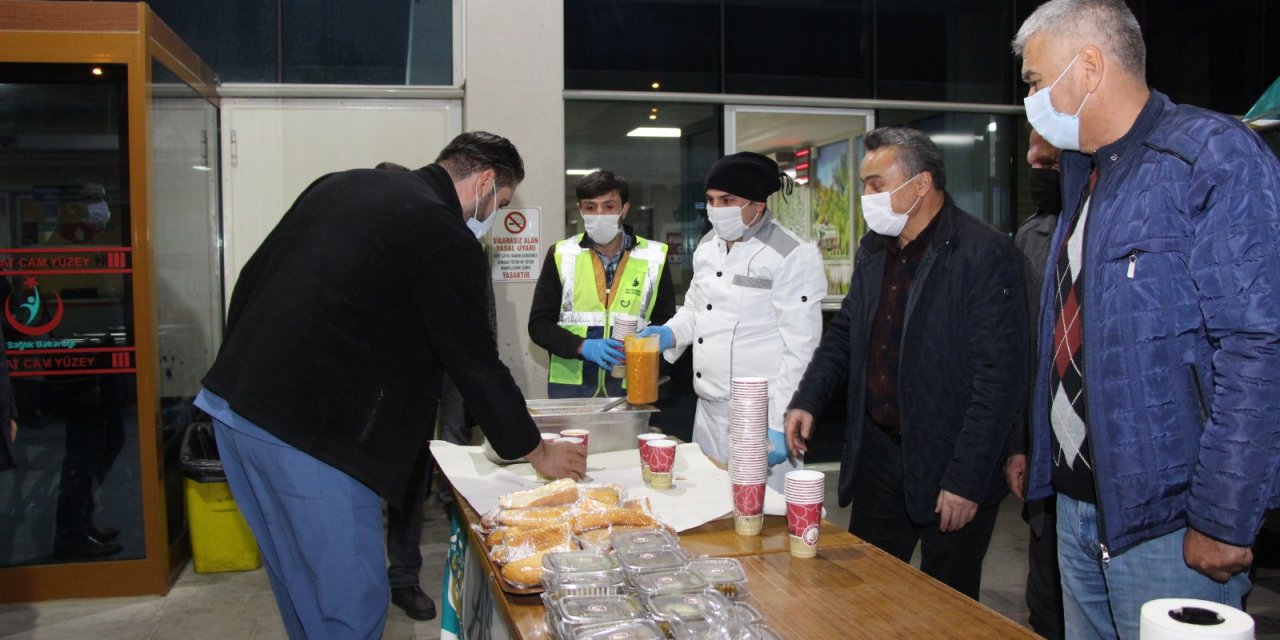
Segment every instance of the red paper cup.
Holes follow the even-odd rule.
[[[735,514],[743,516],[753,516],[762,514],[765,491],[765,482],[758,483],[733,483],[732,485]]]
[[[646,456],[649,455],[647,451],[648,443],[654,440],[667,439],[665,435],[660,433],[643,433],[637,435],[637,446],[640,458],[640,465],[643,479],[645,483],[650,483],[650,468],[647,462]]]
[[[653,488],[660,489],[666,489],[672,486],[674,465],[677,445],[675,441],[662,439],[650,441],[648,447],[650,454],[648,462],[650,469],[650,483]]]
[[[822,502],[798,503],[787,501],[787,507],[788,527],[791,555],[795,557],[810,558],[816,556],[821,518]]]

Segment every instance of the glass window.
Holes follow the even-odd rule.
[[[453,85],[453,23],[452,0],[375,0],[357,3],[334,0],[154,0],[151,8],[226,82],[279,82],[296,83]]]
[[[680,2],[656,2],[649,0],[565,0],[565,89],[627,90],[632,91],[653,90],[652,83],[657,82],[661,91],[721,93],[720,3],[716,0],[696,0]]]
[[[730,94],[795,95],[826,97],[872,97],[873,40],[870,0],[841,0],[819,3],[785,2],[766,3],[737,1],[725,2],[725,92]]]
[[[882,110],[877,113],[877,126],[899,125],[912,127],[927,133],[942,150],[946,175],[946,190],[960,208],[1003,231],[1012,232],[1014,223],[1014,198],[1011,192],[1011,162],[1024,160],[1014,157],[1014,136],[1024,135],[1013,129],[1015,122],[1013,116],[975,113],[956,113],[892,110]]]
[[[1007,0],[899,0],[877,4],[876,29],[877,98],[886,99],[982,103],[1007,103],[1011,100],[1012,78],[1016,75],[1009,43],[1013,37],[1011,7]]]
[[[165,474],[169,542],[174,542],[186,530],[182,478],[178,458],[183,430],[200,415],[191,405],[200,387],[200,377],[210,368],[219,344],[222,324],[221,262],[218,247],[218,110],[160,64],[154,64],[152,74],[151,128],[152,240],[155,265],[155,303],[157,308],[160,396],[158,410]]]
[[[0,64],[0,134],[6,150],[0,157],[0,282],[6,355],[14,388],[19,434],[14,446],[18,469],[0,473],[0,566],[66,561],[140,559],[144,553],[136,395],[130,202],[127,170],[126,69],[124,65]]]
[[[630,183],[631,211],[626,221],[640,236],[669,244],[668,267],[677,290],[677,300],[682,300],[692,273],[691,258],[698,241],[709,228],[705,214],[703,183],[707,172],[721,154],[722,129],[720,106],[665,103],[584,101],[565,101],[566,152],[565,209],[566,235],[584,232],[576,204],[575,187],[582,174],[595,169],[608,169],[625,178]],[[627,135],[637,127],[665,127],[679,129],[678,137],[644,137]]]
[[[1262,3],[1251,0],[1220,0],[1210,3],[1146,3],[1145,16],[1139,16],[1147,46],[1147,79],[1152,87],[1166,93],[1176,102],[1192,104],[1230,114],[1243,115],[1270,83],[1280,68],[1263,66],[1266,49]],[[1272,2],[1269,13],[1280,13]],[[1272,38],[1280,36],[1273,31]]]
[[[222,82],[278,82],[277,53],[278,14],[276,1],[250,0],[150,0],[149,4],[155,13],[215,71]]]

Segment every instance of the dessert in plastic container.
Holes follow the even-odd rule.
[[[683,567],[688,559],[681,549],[645,549],[615,552],[614,557],[628,575],[633,577],[637,574],[659,570]]]
[[[654,595],[647,598],[646,603],[650,616],[660,622],[689,621],[710,619],[722,615],[733,606],[724,596],[712,591],[685,593],[670,593]]]
[[[618,565],[611,556],[597,551],[565,551],[545,554],[542,559],[544,587],[560,577],[575,574],[610,572],[618,572]]]
[[[740,561],[734,558],[699,557],[688,560],[686,567],[713,588],[732,600],[740,600],[746,597],[747,593],[746,583],[747,578]]]
[[[678,548],[678,541],[675,535],[663,529],[651,529],[647,530],[615,532],[611,537],[611,545],[616,552],[623,552],[650,549],[673,549]]]
[[[626,595],[594,596],[587,595],[567,594],[554,597],[543,598],[549,612],[554,611],[554,616],[558,621],[558,628],[562,637],[570,637],[580,628],[591,624],[635,619],[643,617],[643,608],[634,597]]]
[[[686,569],[682,567],[670,569],[664,569],[632,575],[632,585],[638,593],[644,596],[653,596],[662,594],[700,592],[707,592],[707,583]]]
[[[663,640],[667,637],[657,624],[651,620],[643,619],[602,623],[589,625],[578,628],[572,637],[575,640]]]
[[[544,581],[544,586],[547,593],[554,596],[571,594],[586,595],[620,595],[626,591],[626,583],[620,570],[615,569],[608,571],[584,573],[574,573],[557,576]]]

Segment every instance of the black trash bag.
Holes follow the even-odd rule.
[[[196,422],[188,425],[184,433],[180,453],[180,464],[184,476],[200,483],[226,482],[225,475],[216,444],[212,422]]]

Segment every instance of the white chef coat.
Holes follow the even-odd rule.
[[[819,342],[822,328],[821,303],[828,287],[821,255],[816,247],[777,224],[768,211],[763,219],[730,248],[713,230],[703,237],[693,255],[693,276],[683,304],[665,325],[672,330],[675,346],[663,354],[672,363],[691,345],[693,349],[694,388],[699,398],[692,435],[702,450],[711,459],[726,463],[729,455],[729,414],[730,380],[735,377],[765,377],[769,384],[769,428],[782,431],[784,413]],[[782,491],[782,474],[795,467],[785,462],[770,470],[769,485]]]

